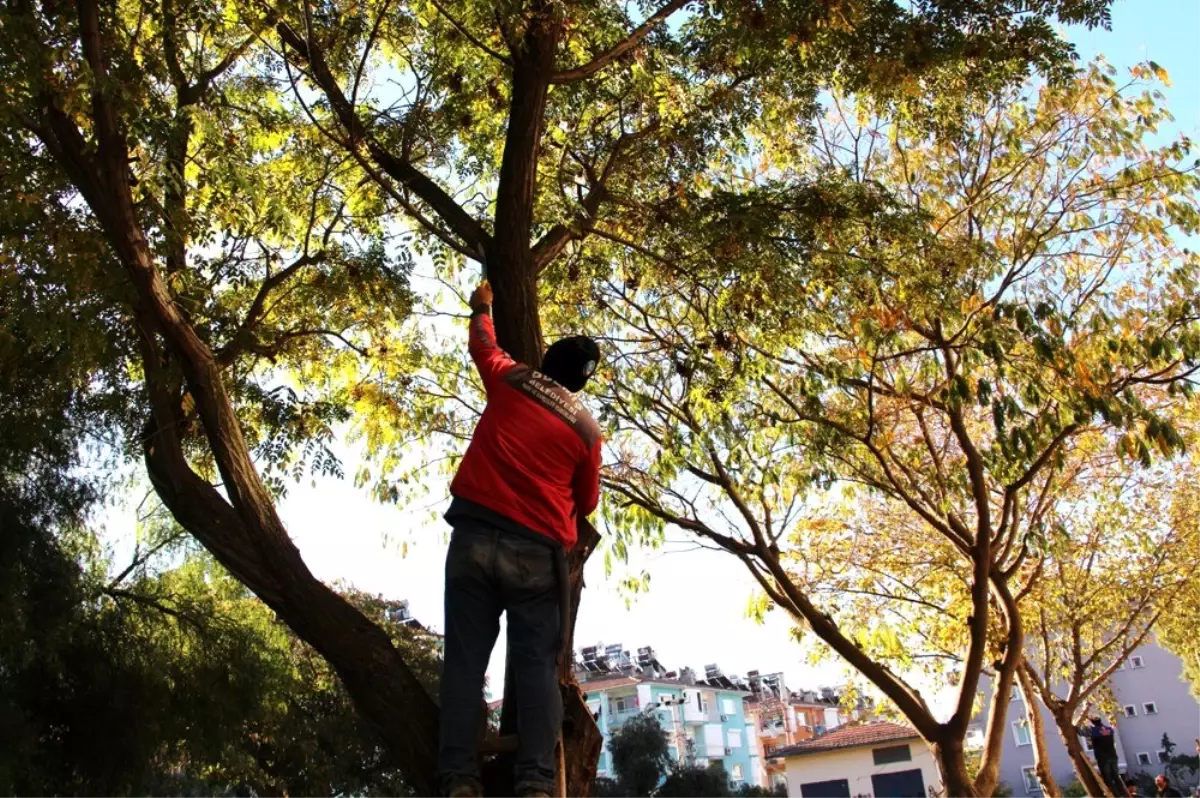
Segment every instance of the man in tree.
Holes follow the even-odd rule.
[[[552,790],[555,776],[554,750],[563,712],[556,674],[556,658],[569,618],[564,552],[575,545],[577,520],[593,512],[598,502],[601,435],[597,424],[577,397],[599,363],[599,347],[592,339],[579,335],[556,342],[547,350],[540,372],[514,361],[498,347],[491,316],[492,290],[486,281],[472,293],[469,349],[487,393],[487,404],[450,489],[454,499],[445,517],[454,529],[446,561],[445,638],[439,765],[443,785],[450,796],[481,795],[476,762],[476,743],[485,670],[498,633],[500,612],[508,612],[508,648],[518,701],[518,744],[515,779],[517,795],[546,795]]]
[[[1114,795],[1121,795],[1124,791],[1119,772],[1118,758],[1115,746],[1115,736],[1112,727],[1105,724],[1100,716],[1092,716],[1091,721],[1091,727],[1082,732],[1091,740],[1098,768],[1101,776],[1112,791]]]

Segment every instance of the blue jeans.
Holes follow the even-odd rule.
[[[444,659],[441,686],[439,769],[445,791],[463,783],[479,784],[477,750],[485,672],[498,634],[500,614],[507,611],[509,660],[517,701],[518,738],[515,774],[516,793],[553,792],[555,780],[555,747],[562,722],[563,710],[556,669],[560,632],[560,590],[556,560],[559,555],[551,545],[527,539],[474,518],[456,518],[446,562]]]

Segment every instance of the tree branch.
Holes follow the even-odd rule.
[[[190,613],[170,607],[153,597],[137,592],[111,586],[101,589],[100,593],[116,600],[128,600],[149,607],[194,627],[197,631],[202,633],[206,631],[204,624]]]
[[[107,589],[115,588],[131,573],[137,568],[148,561],[153,555],[167,546],[185,537],[185,532],[179,531],[172,534],[143,553],[138,552],[135,548],[134,556],[130,564],[112,579],[107,585]]]
[[[640,44],[643,39],[661,22],[686,5],[689,0],[671,0],[652,15],[624,40],[595,57],[592,61],[578,67],[555,73],[551,78],[552,83],[561,84],[575,82],[599,72],[627,52]]]
[[[734,554],[752,554],[756,551],[753,546],[726,535],[717,532],[704,523],[668,511],[660,505],[650,501],[621,482],[607,479],[604,482],[605,487],[620,494],[636,505],[663,521],[711,540],[722,548]]]
[[[490,244],[491,238],[482,225],[431,179],[406,160],[394,155],[375,140],[340,88],[319,47],[303,39],[287,22],[278,22],[276,29],[284,43],[309,64],[311,76],[325,94],[339,122],[349,137],[348,146],[354,149],[363,143],[374,161],[386,174],[410,190],[439,215],[470,252]]]
[[[216,353],[218,363],[223,367],[229,365],[248,347],[253,327],[257,324],[264,312],[266,300],[271,292],[289,279],[303,267],[320,263],[326,259],[326,253],[320,252],[302,256],[285,268],[264,280],[243,321],[228,343]]]
[[[466,26],[447,11],[438,0],[431,0],[436,9],[445,17],[446,17],[457,30],[474,45],[487,54],[501,63],[511,67],[512,63],[511,58],[507,57],[486,45],[469,31]]]

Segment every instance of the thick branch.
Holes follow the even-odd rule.
[[[1006,630],[1003,653],[996,678],[988,716],[983,755],[975,782],[977,794],[990,796],[996,784],[1006,728],[1006,715],[1016,674],[1024,655],[1024,630],[1018,606],[1007,584],[1001,578],[993,578],[989,585],[1001,608]],[[973,664],[970,658],[975,652],[972,646],[960,687],[960,701],[949,724],[964,734],[970,720],[975,692],[978,682],[978,673],[973,681],[967,682]],[[986,604],[982,609],[977,603],[973,608],[976,617],[986,611]],[[980,650],[980,660],[984,652]]]
[[[779,589],[784,593],[813,631],[853,667],[873,682],[903,713],[925,739],[932,742],[940,741],[946,736],[943,726],[936,721],[923,698],[886,667],[868,656],[859,646],[844,635],[829,615],[819,611],[808,598],[790,579],[777,557],[770,557],[764,562]]]

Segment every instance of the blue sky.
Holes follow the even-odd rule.
[[[1118,68],[1126,68],[1142,61],[1153,60],[1168,71],[1173,86],[1164,90],[1168,105],[1177,120],[1173,128],[1162,131],[1165,135],[1180,132],[1195,138],[1200,129],[1200,0],[1117,0],[1112,9],[1112,30],[1067,29],[1066,35],[1075,45],[1083,62],[1102,54]]]
[[[841,665],[830,663],[814,666],[805,663],[806,648],[789,640],[787,619],[776,610],[763,626],[746,619],[745,609],[754,584],[742,566],[727,555],[699,549],[676,533],[675,542],[656,552],[634,552],[631,569],[636,573],[644,568],[651,574],[651,589],[629,606],[616,588],[616,578],[606,579],[599,556],[594,556],[586,574],[588,587],[580,612],[575,642],[580,646],[598,643],[622,643],[629,649],[651,644],[668,668],[718,663],[727,673],[785,671],[789,687],[813,687],[842,681]],[[377,505],[347,481],[327,480],[296,485],[279,510],[310,568],[322,579],[348,581],[365,590],[409,600],[416,617],[440,629],[446,527],[425,511]],[[1074,29],[1066,31],[1084,62],[1101,53],[1120,70],[1152,59],[1168,71],[1174,85],[1164,91],[1177,122],[1160,133],[1167,138],[1182,132],[1200,140],[1200,0],[1126,0],[1113,6],[1113,31]],[[109,514],[104,522],[119,554],[127,549],[135,527],[132,507]],[[495,653],[489,674],[495,685],[502,679],[502,644]]]

